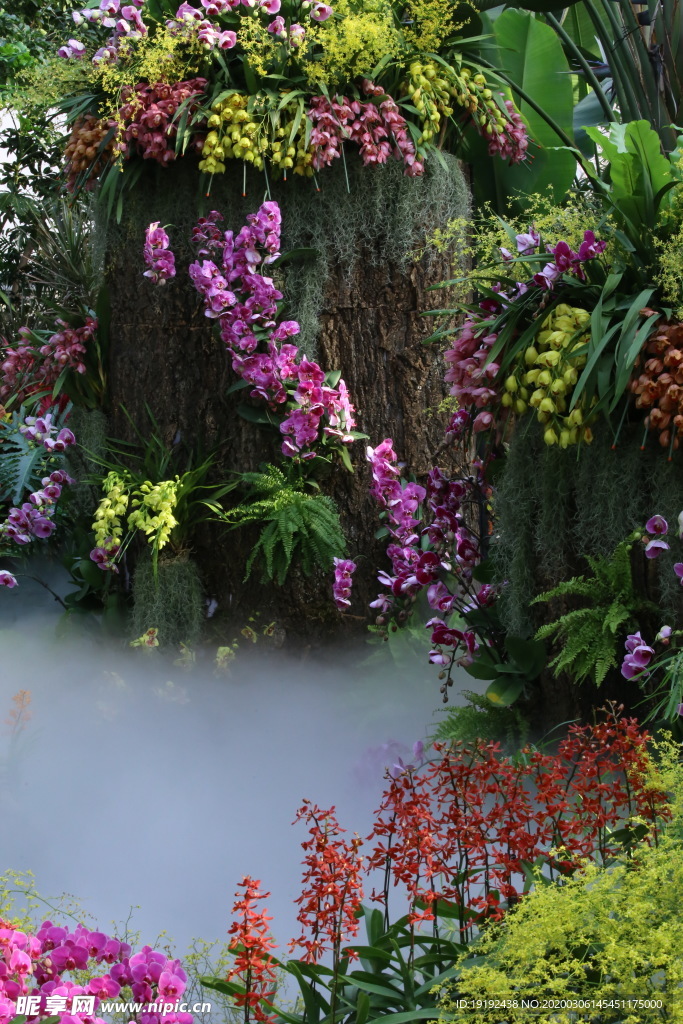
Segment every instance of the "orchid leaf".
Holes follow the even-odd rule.
[[[518,698],[521,694],[524,688],[524,681],[518,678],[507,680],[503,678],[498,678],[488,687],[485,693],[486,698],[492,703],[497,706],[511,706]]]

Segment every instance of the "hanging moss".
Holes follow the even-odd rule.
[[[86,481],[106,473],[96,460],[107,457],[107,418],[101,411],[77,407],[71,410],[69,422],[78,444],[69,449],[66,458],[66,469],[76,482],[64,492],[71,508],[78,515],[87,515],[94,512],[101,497],[97,486]]]
[[[496,489],[495,504],[497,530],[492,542],[491,553],[498,579],[507,583],[501,594],[500,607],[501,618],[506,628],[515,635],[524,636],[530,633],[529,603],[535,592],[533,521],[538,500],[535,490],[537,480],[537,465],[542,441],[535,422],[529,421],[520,425],[510,447],[502,476]]]
[[[414,252],[437,227],[457,218],[470,217],[470,192],[457,159],[444,153],[443,162],[432,160],[424,177],[408,178],[396,160],[378,168],[364,168],[358,157],[350,156],[312,179],[266,182],[264,175],[249,169],[245,178],[237,166],[212,179],[209,198],[200,191],[200,180],[195,161],[189,158],[168,169],[147,167],[133,191],[124,195],[124,213],[118,225],[112,217],[100,233],[110,257],[120,247],[136,246],[142,252],[145,226],[153,220],[167,225],[179,267],[188,264],[195,256],[188,239],[198,217],[215,208],[222,213],[225,229],[238,230],[263,201],[271,198],[279,203],[283,214],[281,250],[285,253],[297,249],[315,249],[315,258],[286,264],[281,282],[291,317],[301,323],[301,346],[313,358],[326,285],[332,268],[347,267],[350,273],[360,258],[375,266],[390,264],[406,270]],[[150,290],[149,302],[163,302],[163,289]],[[423,258],[429,262],[433,255],[428,249]],[[246,181],[246,196],[241,195]]]
[[[652,586],[665,618],[674,621],[681,613],[681,589],[672,567],[674,562],[681,560],[681,549],[674,534],[677,518],[683,507],[683,453],[668,462],[665,453],[650,439],[642,450],[642,429],[639,424],[623,431],[617,449],[612,448],[613,435],[605,424],[597,424],[593,444],[563,451],[545,447],[539,425],[528,419],[518,424],[495,496],[497,530],[492,550],[497,579],[507,581],[501,600],[501,616],[507,631],[527,637],[535,630],[529,603],[541,592],[587,570],[582,555],[609,556],[628,534],[640,527],[655,513],[663,515],[670,524],[671,548],[643,570],[645,583]]]
[[[133,579],[132,595],[134,604],[132,618],[132,639],[136,639],[150,628],[158,628],[158,638],[161,646],[193,645],[200,639],[204,614],[202,588],[199,573],[195,564],[185,556],[160,558],[158,565],[157,579],[155,581],[152,563],[149,557],[142,559],[137,565]]]
[[[542,444],[539,454],[540,468],[538,474],[538,512],[533,521],[533,544],[543,576],[553,579],[566,563],[572,539],[571,534],[572,514],[571,459],[577,454]],[[547,542],[548,536],[553,538],[552,544]]]

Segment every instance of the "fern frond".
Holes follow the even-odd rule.
[[[554,621],[543,625],[536,633],[537,640],[554,637],[560,649],[550,663],[556,676],[563,672],[570,672],[577,684],[591,678],[598,687],[604,680],[609,670],[617,666],[620,645],[626,632],[636,626],[638,613],[650,608],[651,604],[638,596],[634,588],[631,565],[632,536],[618,544],[610,557],[587,557],[586,561],[593,573],[592,579],[581,576],[564,582],[539,597],[535,601],[550,600],[562,596],[587,599],[588,605],[568,611]]]
[[[10,502],[14,505],[19,505],[26,495],[40,488],[42,478],[45,474],[45,468],[50,458],[49,454],[43,446],[28,440],[19,430],[24,421],[24,407],[14,414],[12,420],[0,427],[0,501]]]

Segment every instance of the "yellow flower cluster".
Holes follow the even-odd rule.
[[[522,416],[530,407],[536,411],[538,421],[546,426],[544,438],[546,444],[564,448],[582,441],[588,443],[592,442],[592,432],[585,422],[586,410],[583,399],[567,414],[572,390],[578,381],[579,371],[586,363],[586,355],[579,353],[591,336],[585,329],[590,321],[590,313],[583,309],[560,303],[544,321],[534,343],[526,348],[515,371],[506,379],[502,404]]]
[[[125,515],[128,507],[129,496],[127,492],[127,485],[117,473],[112,471],[107,476],[103,482],[104,495],[96,511],[92,528],[95,536],[96,547],[107,548],[120,543],[122,532],[121,517]]]
[[[448,67],[426,59],[422,62],[414,61],[409,68],[409,78],[402,84],[401,91],[409,97],[420,115],[423,127],[418,143],[430,142],[440,133],[442,118],[452,116],[455,103],[472,115],[479,129],[486,135],[503,132],[506,120],[482,73],[473,74],[467,67]]]
[[[168,542],[172,529],[179,524],[172,512],[177,503],[178,476],[173,480],[162,481],[156,485],[147,480],[135,491],[131,506],[133,510],[128,517],[128,528],[141,530],[148,537],[154,535],[150,541],[158,551]]]
[[[286,176],[288,169],[300,175],[313,176],[313,150],[306,145],[306,121],[302,116],[296,125],[297,104],[286,105],[278,112],[280,116],[274,122],[269,115],[267,96],[258,93],[251,101],[247,95],[235,91],[218,99],[212,106],[212,113],[208,120],[209,132],[205,140],[199,168],[209,174],[225,173],[225,159],[242,159],[261,171],[267,158],[275,169],[281,169]]]

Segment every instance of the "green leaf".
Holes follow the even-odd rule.
[[[348,979],[358,988],[362,990],[373,994],[382,996],[389,1004],[401,1003],[403,999],[403,992],[387,981],[381,983],[375,980],[368,980],[358,972],[354,972],[348,975]]]
[[[241,403],[237,408],[237,413],[245,420],[254,424],[275,426],[277,422],[268,411],[260,408],[256,408]]]
[[[486,689],[485,696],[490,702],[499,707],[503,706],[507,707],[512,705],[518,699],[524,688],[524,680],[514,679],[507,680],[503,678],[498,678]]]
[[[299,984],[300,989],[306,1012],[306,1019],[309,1024],[316,1024],[320,1020],[321,1010],[326,1004],[323,1002],[321,994],[306,980],[298,964],[294,961],[289,961],[286,965],[286,970],[296,978]]]
[[[536,640],[527,640],[514,636],[508,636],[505,641],[505,648],[520,672],[526,676],[527,681],[531,681],[539,674],[546,662],[546,651],[543,643]]]
[[[281,255],[268,266],[273,268],[277,268],[289,262],[310,262],[318,258],[320,253],[318,249],[311,247],[300,247],[289,250]]]
[[[624,124],[612,124],[607,138],[595,127],[586,129],[587,134],[597,145],[601,146],[604,154],[609,159],[611,184],[610,197],[617,213],[622,218],[626,232],[637,247],[644,232],[647,236],[654,227],[660,201],[655,198],[664,195],[666,186],[672,181],[672,171],[670,161],[662,154],[659,136],[645,119]]]
[[[486,558],[477,565],[473,571],[472,575],[474,580],[481,583],[489,584],[494,582],[495,574],[495,569],[492,560],[488,558]]]
[[[472,677],[476,679],[487,680],[494,680],[498,678],[499,672],[499,665],[487,663],[486,661],[480,659],[476,659],[469,665],[465,666],[465,671]]]
[[[356,1007],[355,1024],[365,1024],[369,1017],[370,1011],[370,998],[363,992],[359,992]]]
[[[342,462],[345,467],[349,472],[353,473],[354,469],[351,460],[347,447],[343,445],[339,450]]]
[[[538,101],[550,118],[571,138],[573,130],[573,94],[570,69],[558,38],[552,29],[529,13],[519,10],[507,10],[492,23],[500,59],[499,67],[527,94]],[[558,201],[564,197],[575,175],[576,161],[570,152],[555,149],[561,142],[551,127],[529,103],[523,100],[519,105],[521,113],[529,127],[532,161],[508,167],[501,161],[495,161],[495,172],[508,196],[551,190]]]

